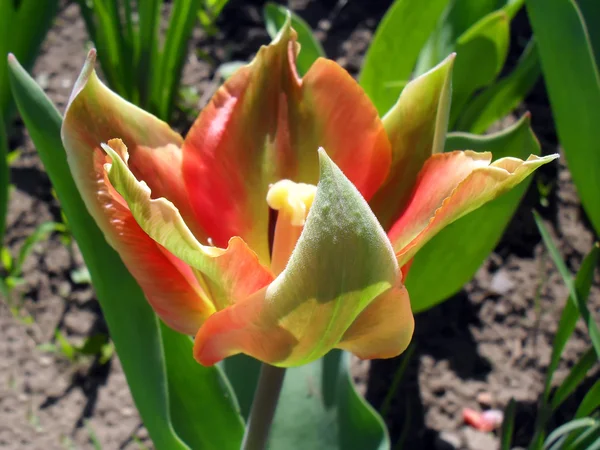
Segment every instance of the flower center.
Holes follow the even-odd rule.
[[[302,231],[309,211],[314,199],[317,187],[313,185],[295,182],[288,180],[280,180],[270,186],[266,199],[269,207],[278,212],[273,241],[271,260],[271,268],[276,276],[284,269]]]

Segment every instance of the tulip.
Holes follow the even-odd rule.
[[[62,128],[62,137],[72,174],[92,216],[138,282],[153,309],[166,324],[179,332],[195,335],[194,357],[207,366],[241,352],[274,366],[289,367],[312,362],[334,348],[346,349],[363,358],[392,358],[406,349],[415,327],[408,295],[402,281],[414,254],[442,228],[508,190],[555,156],[526,159],[505,158],[492,162],[491,154],[468,151],[443,153],[449,106],[450,77],[454,56],[407,85],[396,105],[383,119],[353,78],[333,61],[319,58],[301,80],[294,67],[299,48],[294,30],[287,23],[272,44],[261,48],[252,63],[240,69],[222,86],[196,120],[185,140],[165,123],[120,98],[101,83],[94,72],[95,51],[91,51],[69,101]]]

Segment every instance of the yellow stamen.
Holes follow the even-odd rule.
[[[270,186],[266,199],[269,206],[273,209],[279,211],[274,236],[271,261],[271,269],[277,275],[283,271],[301,233],[316,193],[316,186],[307,184],[293,182],[289,180],[282,180]]]

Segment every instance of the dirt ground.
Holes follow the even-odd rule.
[[[410,429],[404,449],[496,449],[499,441],[494,434],[478,432],[462,424],[462,407],[478,408],[477,395],[485,392],[493,405],[502,409],[513,396],[518,402],[516,446],[525,446],[533,425],[537,399],[542,390],[545,371],[549,362],[552,340],[567,292],[540,242],[530,210],[536,207],[551,226],[571,269],[575,272],[593,242],[593,234],[582,210],[563,157],[560,163],[543,169],[539,180],[552,185],[547,208],[541,205],[535,181],[499,245],[468,285],[458,295],[416,318],[415,352],[386,419],[394,443],[409,418]],[[95,436],[106,450],[152,448],[132,401],[116,354],[106,365],[92,359],[72,363],[57,354],[44,351],[39,346],[53,341],[57,328],[74,344],[95,333],[108,333],[91,286],[72,282],[72,271],[84,265],[76,248],[66,248],[57,235],[38,245],[24,265],[25,284],[20,289],[24,309],[35,321],[29,325],[15,318],[3,301],[0,307],[0,449],[92,449]],[[216,37],[206,37],[200,30],[194,34],[193,51],[185,68],[184,84],[196,88],[190,107],[200,108],[219,84],[214,69],[228,60],[248,60],[261,44],[269,42],[263,25],[260,1],[232,0],[225,10]],[[307,20],[322,41],[327,54],[356,76],[373,31],[391,1],[336,1],[296,0],[289,5]],[[15,119],[10,148],[22,148],[22,154],[12,167],[11,178],[14,188],[11,194],[6,241],[13,255],[38,225],[49,220],[60,221],[60,210],[32,144],[20,121]],[[89,45],[77,5],[65,4],[48,36],[32,73],[62,112]],[[374,407],[381,407],[400,359],[356,365],[355,375]],[[544,86],[540,81],[519,111],[531,110],[533,126],[545,154],[559,151]],[[559,380],[589,345],[585,329],[581,323],[567,347],[558,375]],[[512,62],[521,51],[530,32],[522,13],[513,24]],[[590,300],[590,311],[600,313],[600,277],[596,277]],[[178,120],[183,131],[193,117],[181,116]],[[566,419],[574,408],[568,401],[563,412]]]

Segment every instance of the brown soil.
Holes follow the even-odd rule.
[[[503,408],[512,396],[519,402],[515,445],[525,445],[532,428],[536,405],[550,356],[552,339],[567,291],[541,245],[530,211],[536,207],[554,228],[561,249],[572,270],[576,270],[594,240],[564,162],[546,169],[539,175],[544,182],[553,182],[548,208],[541,207],[535,181],[500,244],[464,290],[440,306],[416,317],[416,350],[387,417],[393,442],[398,439],[408,417],[411,421],[405,449],[428,449],[461,448],[473,450],[497,449],[497,436],[481,433],[462,425],[461,408],[478,407],[477,394],[488,393],[494,406]],[[0,449],[93,449],[91,436],[97,436],[104,449],[137,449],[134,436],[151,447],[133,404],[117,356],[104,366],[94,359],[73,364],[57,354],[44,352],[38,346],[52,341],[57,328],[74,344],[107,329],[90,286],[73,283],[70,273],[84,264],[76,248],[67,249],[56,235],[38,245],[24,266],[25,284],[19,288],[24,310],[35,319],[31,326],[15,318],[2,301],[0,307]],[[190,107],[201,108],[219,83],[214,71],[220,63],[235,59],[248,60],[260,45],[269,41],[262,23],[260,1],[232,0],[225,10],[217,37],[207,37],[199,30],[194,37],[194,48],[184,72],[184,84],[197,88],[198,96]],[[329,56],[356,75],[375,26],[391,2],[387,0],[360,2],[297,0],[290,4],[306,19],[320,37]],[[11,170],[12,189],[6,243],[15,255],[26,237],[40,224],[49,220],[61,221],[59,206],[50,193],[50,184],[21,121],[15,119],[10,148],[22,147],[23,153]],[[87,36],[76,5],[65,5],[43,47],[33,73],[62,112],[85,56]],[[544,87],[541,81],[522,107],[533,112],[533,125],[545,153],[559,151]],[[356,380],[366,385],[366,396],[378,408],[385,397],[400,359],[372,362],[368,375],[364,365],[357,365]],[[558,378],[564,377],[567,370],[590,343],[581,323],[567,347]],[[511,61],[523,46],[530,31],[523,14],[515,22]],[[600,309],[600,278],[595,279],[589,306],[597,314]],[[184,131],[192,118],[182,114],[178,121]],[[573,403],[567,404],[559,421],[573,411]],[[209,62],[198,57],[207,53]],[[539,306],[534,300],[539,289]]]

